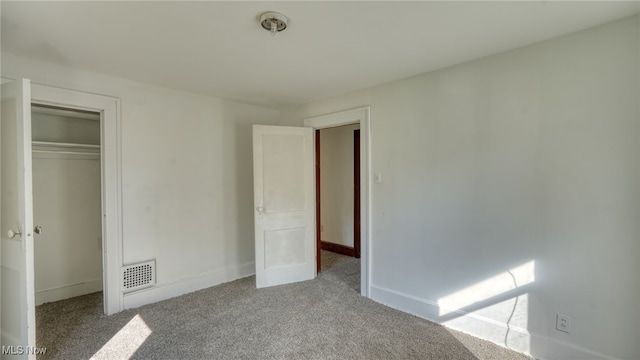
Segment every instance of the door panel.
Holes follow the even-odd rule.
[[[313,279],[315,275],[315,245],[314,220],[315,214],[313,164],[313,144],[312,129],[306,128],[254,125],[253,131],[254,161],[255,244],[256,248],[256,283],[258,288],[293,282]]]
[[[303,241],[302,246],[298,246],[299,239],[304,238],[305,234],[305,229],[302,227],[299,228],[278,230],[273,230],[265,231],[264,235],[265,247],[265,269],[269,270],[271,269],[289,265],[300,265],[305,263],[305,245]]]
[[[0,133],[0,194],[1,204],[0,217],[1,257],[0,262],[1,278],[0,299],[1,315],[1,346],[14,346],[14,352],[23,354],[17,355],[3,355],[3,359],[8,356],[12,359],[35,358],[35,355],[19,351],[17,347],[35,347],[34,265],[33,260],[33,220],[32,197],[30,83],[27,79],[2,84],[1,120]]]
[[[263,195],[264,205],[272,213],[292,211],[304,211],[306,207],[304,188],[304,167],[304,152],[302,151],[304,144],[304,137],[297,135],[264,134],[262,138],[263,174],[265,191]]]

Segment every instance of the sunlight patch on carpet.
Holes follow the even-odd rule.
[[[137,314],[120,330],[95,354],[90,359],[130,359],[151,334],[152,330],[148,326],[139,314]]]

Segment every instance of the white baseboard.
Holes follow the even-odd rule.
[[[475,314],[462,311],[456,311],[459,316],[454,320],[443,323],[438,320],[440,309],[437,302],[417,297],[371,284],[370,293],[370,298],[389,307],[409,313],[452,329],[460,331],[510,349],[533,356],[537,359],[545,360],[568,359],[610,360],[614,358],[561,341],[534,333],[530,333],[525,329],[510,327],[503,323]],[[534,349],[529,348],[531,344],[536,344]],[[507,339],[505,345],[505,334],[508,334]]]
[[[157,285],[153,287],[130,293],[124,294],[123,299],[124,309],[136,308],[148,304],[179,296],[185,294],[242,278],[255,274],[255,263],[251,262],[235,267],[215,270],[190,278],[181,280],[181,281],[169,284]]]
[[[103,280],[101,278],[83,282],[49,289],[41,290],[35,292],[35,302],[36,306],[40,305],[44,303],[57,301],[91,293],[102,291],[103,287]]]

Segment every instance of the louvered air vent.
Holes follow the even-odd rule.
[[[122,268],[122,288],[125,293],[149,287],[153,286],[155,283],[155,259],[147,262],[128,265]]]

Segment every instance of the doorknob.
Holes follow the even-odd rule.
[[[266,209],[264,207],[260,206],[259,205],[256,209],[259,214],[259,215],[263,215]]]
[[[42,226],[38,225],[37,224],[34,228],[34,233],[37,234],[42,234],[43,231]]]
[[[8,229],[7,236],[8,234],[9,239],[13,239],[17,236],[21,236],[23,234],[18,230],[19,231],[15,231],[11,229],[9,231]]]

